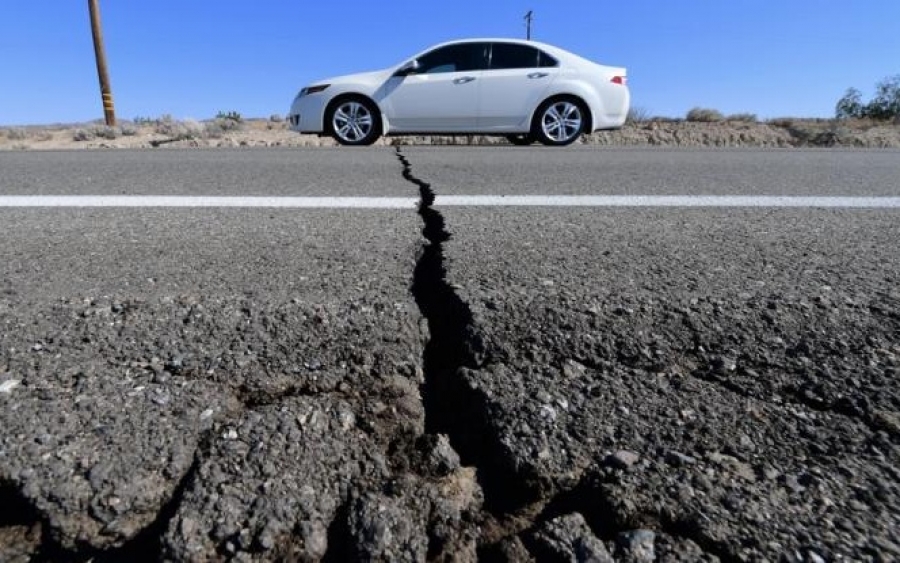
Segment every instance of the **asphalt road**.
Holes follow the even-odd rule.
[[[888,151],[780,151],[402,147],[364,150],[122,151],[0,154],[0,195],[196,195],[426,197],[420,212],[404,209],[0,209],[0,507],[0,560],[271,559],[278,557],[314,559],[599,560],[890,560],[900,557],[895,530],[900,529],[900,289],[900,209],[428,207],[430,195],[759,195],[900,196],[900,153]]]

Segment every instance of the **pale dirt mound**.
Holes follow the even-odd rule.
[[[691,122],[671,120],[651,120],[630,124],[618,130],[599,132],[583,138],[582,144],[611,146],[724,147],[776,148],[795,147],[900,148],[900,123],[882,123],[866,121],[843,121],[824,119],[779,119],[766,122],[730,121],[710,122]],[[283,121],[255,119],[236,123],[218,119],[204,122],[188,121],[181,122],[159,121],[136,124],[125,122],[116,128],[107,128],[98,122],[87,124],[16,127],[0,128],[0,150],[51,150],[120,148],[135,149],[162,147],[180,148],[251,147],[286,147],[335,146],[333,139],[293,133]],[[505,143],[502,137],[468,136],[418,136],[381,138],[377,145],[475,145]]]

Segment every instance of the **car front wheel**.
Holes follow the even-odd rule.
[[[550,100],[541,105],[536,113],[533,125],[532,135],[544,145],[555,146],[564,146],[575,142],[584,131],[586,124],[586,111],[582,102],[569,98]]]
[[[370,145],[375,142],[380,135],[380,120],[376,106],[370,101],[360,98],[348,98],[338,102],[331,107],[327,117],[330,135],[339,143],[343,145],[356,146]]]

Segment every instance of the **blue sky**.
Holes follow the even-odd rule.
[[[237,111],[248,118],[285,114],[295,92],[309,81],[334,75],[388,67],[434,43],[455,38],[478,36],[525,36],[523,14],[534,9],[534,38],[565,48],[595,61],[628,68],[633,104],[654,115],[681,117],[693,106],[712,107],[726,113],[756,113],[762,118],[786,116],[832,116],[834,104],[849,86],[859,87],[867,100],[879,79],[900,73],[900,0],[457,0],[449,1],[407,0],[320,2],[313,0],[99,0],[117,116],[126,119],[170,114],[178,118],[208,119],[220,111]],[[83,0],[0,0],[0,124],[39,124],[84,121],[103,118],[86,4]]]

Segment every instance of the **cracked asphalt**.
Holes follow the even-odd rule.
[[[433,208],[434,195],[534,194],[899,195],[900,159],[895,151],[779,151],[402,147],[370,149],[64,152],[0,154],[0,195],[265,195],[422,197],[418,213],[412,210],[284,209],[0,209],[0,561],[267,561],[271,560],[470,561],[888,561],[900,558],[900,393],[897,388],[900,359],[900,217],[897,210],[746,209]]]

